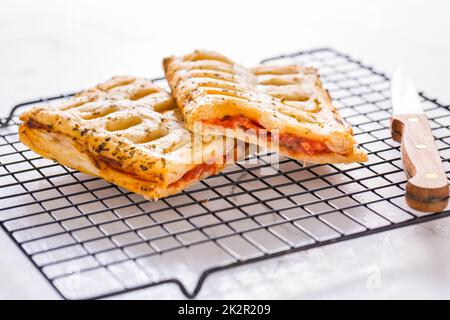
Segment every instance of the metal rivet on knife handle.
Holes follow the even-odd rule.
[[[438,178],[438,175],[435,173],[429,173],[425,174],[425,177],[429,179],[434,179]]]

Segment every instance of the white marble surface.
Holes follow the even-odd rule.
[[[0,116],[4,116],[13,104],[26,99],[76,90],[116,74],[131,74],[141,76],[161,75],[160,60],[165,55],[184,52],[201,47],[221,51],[249,66],[268,56],[314,47],[331,46],[355,56],[383,71],[389,72],[399,62],[406,63],[420,88],[443,102],[450,103],[450,58],[450,32],[449,5],[447,1],[379,1],[368,4],[362,1],[259,1],[255,8],[255,2],[233,1],[220,2],[206,1],[79,1],[72,3],[60,1],[3,1],[0,9]],[[205,283],[199,298],[450,298],[450,219],[445,219],[295,254],[213,275]],[[59,297],[0,230],[0,298],[55,298]],[[124,298],[184,298],[175,286],[167,285],[128,294]]]

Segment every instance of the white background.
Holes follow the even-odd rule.
[[[95,84],[117,74],[127,74],[150,77],[162,75],[161,58],[167,55],[184,53],[199,48],[217,50],[246,65],[253,65],[265,57],[316,47],[329,46],[350,54],[382,71],[389,72],[400,62],[406,63],[419,88],[444,103],[450,103],[450,6],[448,1],[299,1],[274,0],[270,1],[90,1],[33,1],[1,0],[0,8],[0,115],[5,115],[13,104],[28,99],[78,90]],[[270,275],[269,279],[256,279],[250,284],[245,284],[245,269],[213,276],[231,285],[211,291],[214,280],[208,280],[201,297],[292,298],[385,298],[450,297],[450,221],[441,221],[391,232],[294,255],[281,261],[287,266],[280,272],[277,261],[250,267]],[[13,248],[7,248],[8,240],[0,234],[0,274],[0,297],[52,297],[51,291],[29,285],[40,280],[37,276],[15,266],[22,259]],[[140,297],[181,297],[178,290],[170,286],[142,292]]]
[[[286,1],[282,0],[258,1],[229,0],[225,1],[47,1],[2,0],[0,6],[0,98],[2,112],[18,101],[81,89],[117,74],[129,74],[149,77],[162,74],[161,60],[164,56],[187,52],[196,48],[204,48],[219,51],[244,64],[253,65],[265,57],[315,47],[330,46],[348,53],[388,73],[399,62],[406,62],[420,89],[445,101],[450,102],[450,7],[448,1],[417,0],[413,1],[319,1]]]

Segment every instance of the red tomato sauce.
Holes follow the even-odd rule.
[[[292,134],[287,133],[279,134],[279,140],[280,146],[285,148],[294,153],[305,153],[309,155],[313,155],[317,154],[330,152],[326,145],[320,142],[315,141],[296,136]],[[239,128],[248,129],[252,129],[256,131],[257,134],[260,129],[266,129],[257,122],[246,117],[242,115],[236,115],[234,116],[226,116],[221,119],[217,119],[204,122],[214,125],[219,125],[226,128],[230,128],[235,129]],[[269,140],[271,137],[270,132],[268,132],[267,137]]]
[[[184,183],[197,179],[203,175],[203,173],[211,171],[212,172],[214,172],[217,166],[215,163],[210,164],[204,163],[196,166],[188,171],[178,180],[170,185],[172,187],[177,187],[181,184]]]

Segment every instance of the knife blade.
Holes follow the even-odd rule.
[[[395,69],[392,75],[391,82],[391,99],[393,110],[393,114],[422,114],[423,110],[415,86],[411,77],[404,66],[400,66]]]
[[[391,88],[391,100],[393,112],[391,123],[391,131],[393,139],[401,144],[401,152],[403,167],[407,177],[406,192],[405,196],[407,204],[412,208],[416,210],[428,212],[436,212],[441,211],[448,205],[449,191],[449,187],[448,180],[439,155],[438,150],[431,131],[428,120],[424,112],[420,102],[420,98],[415,88],[413,81],[404,67],[400,66],[392,73]]]

